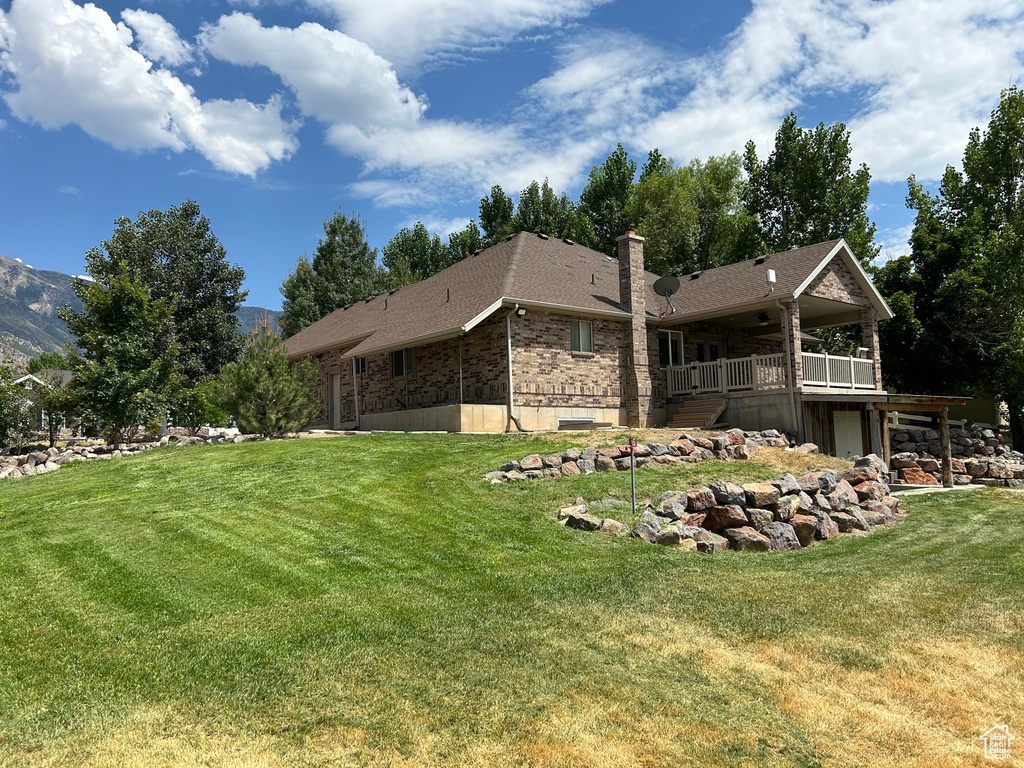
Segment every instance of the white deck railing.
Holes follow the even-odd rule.
[[[780,389],[787,386],[786,363],[783,353],[765,355],[754,355],[744,358],[729,358],[707,363],[693,363],[667,368],[668,396]],[[802,356],[803,366],[803,382],[804,386],[844,389],[875,389],[872,360],[803,352]]]
[[[802,352],[803,368],[803,384],[806,386],[845,389],[875,389],[873,361],[869,359],[861,359],[850,356],[836,356],[816,353]]]

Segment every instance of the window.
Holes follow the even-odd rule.
[[[592,323],[588,321],[571,321],[571,350],[578,352],[593,353],[592,334]]]
[[[669,331],[663,331],[659,333],[659,363],[661,368],[672,366],[678,366],[683,364],[683,340],[681,332]]]
[[[720,359],[721,355],[721,345],[719,341],[713,340],[699,340],[696,345],[697,357],[698,362],[714,362]]]
[[[397,350],[391,353],[392,361],[392,369],[393,377],[400,377],[410,375],[414,372],[413,357],[413,349],[405,349],[403,350]]]
[[[355,357],[354,360],[354,373],[357,375],[361,374],[365,374],[366,370],[366,357]]]

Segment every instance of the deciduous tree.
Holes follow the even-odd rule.
[[[88,273],[101,282],[117,279],[122,264],[127,265],[132,273],[145,286],[152,300],[164,300],[172,310],[173,333],[179,345],[179,365],[187,382],[195,383],[216,374],[224,364],[235,359],[241,348],[236,312],[248,293],[241,288],[244,277],[244,269],[228,262],[225,250],[195,201],[188,200],[164,211],[154,210],[139,214],[135,222],[125,217],[116,220],[113,236],[86,254]]]

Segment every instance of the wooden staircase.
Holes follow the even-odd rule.
[[[689,400],[684,403],[682,408],[673,415],[672,419],[668,422],[667,427],[675,429],[702,429],[707,428],[715,424],[728,405],[728,401],[724,399],[716,400]]]

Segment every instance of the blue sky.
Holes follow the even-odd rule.
[[[794,110],[805,126],[843,121],[851,128],[856,161],[868,163],[873,177],[871,210],[886,255],[903,252],[911,219],[903,204],[909,174],[933,184],[947,164],[958,164],[970,128],[984,124],[1003,89],[1024,72],[1024,8],[1018,0],[762,0],[758,2],[657,2],[653,0],[234,0],[102,0],[93,4],[63,0],[0,0],[0,252],[41,268],[81,273],[85,251],[111,234],[115,218],[196,199],[229,253],[247,272],[248,303],[279,308],[279,285],[300,254],[313,252],[324,220],[337,210],[362,216],[371,246],[382,247],[399,228],[420,220],[443,235],[475,216],[480,196],[495,182],[514,193],[536,177],[577,198],[589,170],[621,142],[640,163],[653,146],[679,161],[741,149],[752,138],[764,155],[784,114]]]

